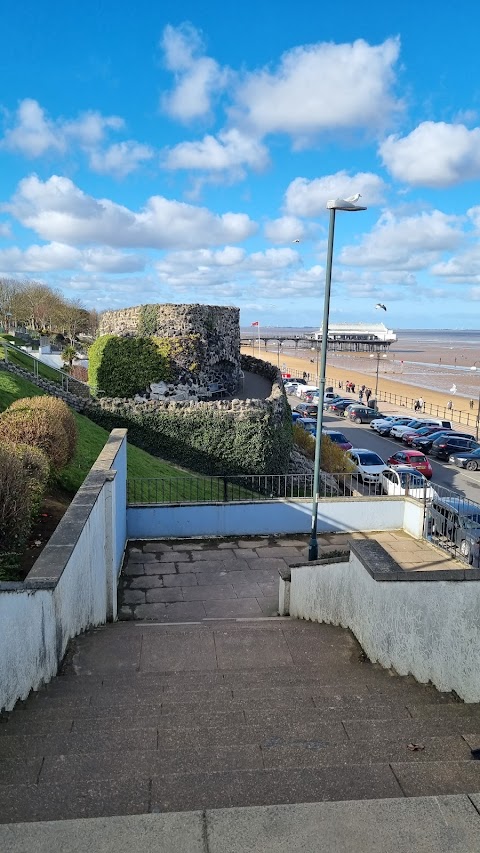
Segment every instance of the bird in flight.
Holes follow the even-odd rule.
[[[298,244],[300,243],[300,239],[296,239],[292,240],[292,243]]]
[[[387,309],[385,305],[381,303],[377,303],[375,307],[377,309],[382,309],[385,311],[387,311]]]

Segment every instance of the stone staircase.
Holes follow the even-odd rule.
[[[480,745],[480,708],[464,704],[408,677],[401,678],[367,662],[352,634],[342,628],[277,618],[242,619],[166,625],[137,621],[118,623],[92,631],[74,640],[60,676],[0,720],[0,822],[51,821],[79,818],[325,801],[368,800],[470,793],[480,790],[480,762],[472,760],[471,749]]]

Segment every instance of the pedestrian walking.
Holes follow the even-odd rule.
[[[361,388],[360,387],[359,396],[359,401],[362,402],[363,400],[363,392]]]
[[[362,392],[365,392],[366,388],[366,387],[363,383],[361,387]]]
[[[419,399],[417,399],[414,404],[414,410],[416,414],[420,409],[420,403]]]
[[[452,410],[453,406],[452,400],[449,400],[447,404],[447,408],[450,412]]]
[[[424,402],[423,398],[419,398],[418,400],[419,406],[419,410],[422,411],[423,411],[425,403]]]
[[[474,407],[474,400],[472,399],[470,399],[469,404],[471,411]]]
[[[355,393],[355,383],[351,383],[350,389],[352,393]]]
[[[365,392],[365,395],[367,403],[368,405],[372,392],[370,388],[367,388]]]

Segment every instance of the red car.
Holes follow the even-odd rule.
[[[397,452],[387,460],[387,465],[394,467],[398,465],[407,465],[416,469],[422,473],[427,479],[431,479],[433,473],[431,465],[429,461],[425,455],[419,451],[407,449],[406,450]]]

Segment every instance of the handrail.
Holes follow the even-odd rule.
[[[5,362],[9,363],[8,352],[13,353],[27,359],[31,359],[32,373],[35,378],[49,378],[48,374],[53,373],[56,377],[51,381],[57,381],[61,386],[63,391],[69,391],[69,384],[74,387],[79,386],[88,392],[88,396],[95,396],[102,393],[100,389],[72,376],[59,368],[52,366],[37,358],[21,347],[19,347],[6,340],[1,340],[0,342],[3,347]],[[39,370],[41,366],[45,369],[43,371]],[[16,363],[13,359],[11,363]],[[16,366],[22,366],[21,364]]]

